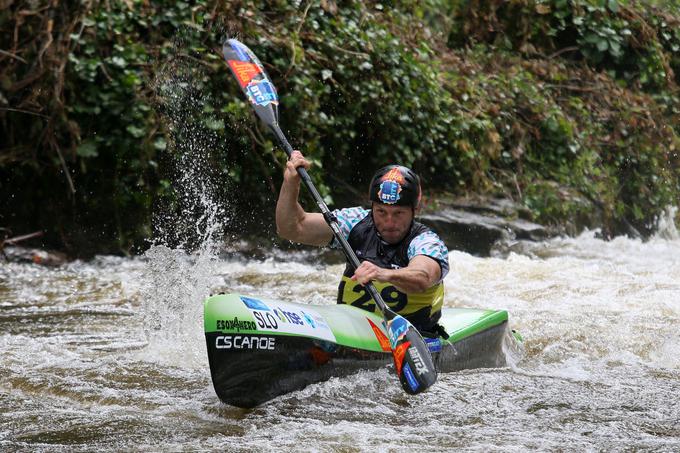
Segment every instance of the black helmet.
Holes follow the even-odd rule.
[[[371,201],[377,202],[390,205],[409,206],[417,208],[420,201],[421,195],[420,179],[415,172],[406,167],[398,165],[388,165],[377,171],[373,177],[369,187],[369,197]]]

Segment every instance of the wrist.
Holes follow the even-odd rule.
[[[301,180],[301,179],[297,171],[286,171],[284,174],[284,182],[292,184],[296,184],[299,185]]]
[[[393,271],[390,269],[378,268],[380,269],[379,271],[376,279],[382,282],[391,282],[391,280],[393,275]]]

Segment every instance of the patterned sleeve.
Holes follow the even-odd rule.
[[[434,259],[440,264],[441,270],[441,277],[440,282],[447,275],[449,270],[448,253],[447,247],[437,234],[431,231],[427,231],[413,238],[410,244],[407,253],[409,260],[418,255],[423,255],[428,256]]]
[[[369,211],[360,207],[354,207],[350,208],[338,209],[332,211],[332,213],[336,218],[340,228],[346,239],[348,239],[350,232],[354,226],[366,217],[369,213]],[[329,247],[338,248],[341,246],[334,237]]]

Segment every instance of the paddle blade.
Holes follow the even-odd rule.
[[[278,123],[278,97],[276,89],[259,60],[247,46],[235,39],[227,39],[223,45],[223,56],[246,97],[252,105],[257,115],[269,126]]]
[[[403,388],[408,394],[416,394],[425,390],[435,383],[437,379],[437,372],[428,348],[419,332],[403,317],[397,315],[387,322],[387,330],[392,349],[396,370]]]

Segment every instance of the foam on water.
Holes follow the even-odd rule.
[[[680,240],[680,234],[675,223],[675,219],[677,218],[678,208],[675,206],[668,206],[657,220],[655,238],[676,241]]]
[[[0,367],[0,446],[14,449],[20,445],[74,451],[117,449],[227,449],[239,451],[286,449],[315,451],[391,449],[404,452],[419,445],[442,450],[535,449],[610,449],[631,448],[672,450],[680,446],[679,411],[671,402],[680,390],[676,327],[680,319],[678,241],[658,237],[646,242],[622,237],[606,243],[589,231],[576,238],[559,238],[527,248],[526,254],[513,254],[504,259],[475,257],[461,252],[451,252],[452,271],[446,282],[446,305],[509,309],[511,326],[523,334],[526,358],[506,369],[467,371],[442,375],[434,389],[420,396],[406,397],[388,370],[360,373],[348,379],[333,379],[281,397],[249,412],[220,404],[211,387],[201,321],[203,299],[209,292],[230,291],[288,300],[332,303],[343,266],[309,262],[278,260],[219,260],[213,252],[188,252],[157,245],[141,258],[130,259],[103,257],[88,263],[78,262],[52,270],[29,264],[0,264],[0,294],[4,294],[0,343],[4,359]],[[29,322],[21,322],[21,315],[33,316]],[[152,320],[159,329],[146,329]],[[55,313],[68,311],[56,321]]]

